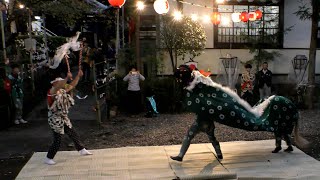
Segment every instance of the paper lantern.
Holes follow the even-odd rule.
[[[166,0],[156,0],[154,3],[154,7],[155,11],[159,14],[164,14],[168,13],[169,9],[169,2]]]
[[[114,7],[119,8],[120,8],[125,4],[126,0],[108,0],[109,4]]]
[[[256,19],[261,19],[262,17],[262,11],[260,11],[259,9],[255,11],[256,17]]]
[[[231,17],[232,15],[232,20],[233,22],[237,23],[241,21],[240,16],[242,14],[238,13],[232,13]]]
[[[250,12],[248,15],[249,20],[251,21],[255,21],[256,19],[256,13],[254,12]]]
[[[211,22],[215,25],[216,25],[220,24],[221,20],[221,14],[218,12],[213,12],[211,16]]]
[[[240,20],[243,22],[247,22],[249,20],[248,13],[246,12],[242,12],[240,15]]]

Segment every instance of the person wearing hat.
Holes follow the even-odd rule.
[[[56,163],[53,159],[60,147],[62,134],[66,134],[70,137],[74,143],[77,150],[79,151],[80,155],[93,155],[85,149],[80,140],[78,135],[72,126],[70,119],[68,117],[69,108],[74,105],[74,100],[69,93],[78,83],[83,74],[82,70],[79,70],[78,74],[72,82],[67,86],[67,81],[72,78],[72,74],[68,73],[67,77],[65,79],[58,77],[51,81],[52,87],[48,92],[47,96],[48,102],[48,121],[49,125],[52,130],[53,134],[53,142],[48,151],[47,156],[44,162],[49,165],[53,165]]]

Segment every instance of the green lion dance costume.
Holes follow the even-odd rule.
[[[195,70],[191,72],[188,66],[180,66],[179,70],[174,74],[186,87],[186,104],[189,111],[196,113],[197,117],[184,138],[180,152],[178,156],[171,157],[173,160],[182,161],[193,137],[201,131],[206,133],[216,152],[219,159],[223,159],[223,158],[219,143],[214,136],[214,121],[229,126],[250,131],[268,131],[274,133],[276,141],[276,148],[271,152],[276,153],[281,150],[281,140],[283,137],[289,147],[284,151],[289,152],[293,151],[290,135],[295,127],[295,137],[296,143],[307,143],[297,132],[299,115],[297,108],[289,99],[281,96],[272,96],[265,100],[259,102],[256,106],[252,107],[245,101],[240,98],[235,92],[212,81],[212,79],[203,75],[198,71]]]

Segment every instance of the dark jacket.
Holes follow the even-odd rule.
[[[272,72],[269,70],[268,69],[266,73],[263,73],[263,70],[261,70],[259,71],[258,72],[256,77],[257,83],[258,88],[263,88],[264,84],[265,84],[269,87],[271,87],[272,83]]]

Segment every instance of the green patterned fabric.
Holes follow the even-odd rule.
[[[16,98],[23,99],[24,94],[23,91],[23,80],[20,76],[14,77],[13,75],[9,75],[9,78],[11,82],[12,90],[11,89],[11,94],[14,99]]]
[[[186,105],[188,110],[195,113],[201,117],[203,121],[215,121],[225,125],[250,131],[258,131],[281,132],[281,134],[291,134],[293,128],[299,117],[297,109],[293,103],[287,98],[280,96],[273,96],[266,100],[268,102],[261,102],[253,108],[246,104],[234,93],[220,86],[221,85],[213,86],[207,85],[200,82],[196,84],[194,88],[186,92]],[[258,109],[263,110],[263,113],[259,113]]]

